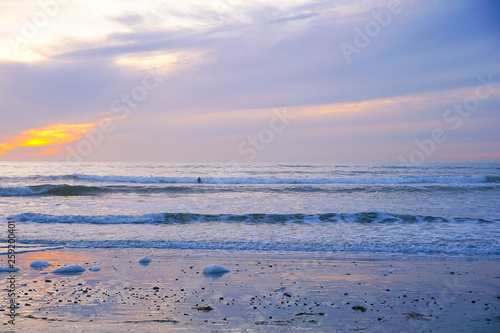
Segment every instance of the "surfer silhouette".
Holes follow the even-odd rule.
[[[201,183],[201,179],[202,178],[198,177],[197,182],[200,183]]]

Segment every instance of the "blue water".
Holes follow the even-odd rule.
[[[352,251],[402,253],[432,253],[500,255],[500,164],[433,165],[417,167],[382,165],[214,165],[95,163],[81,164],[27,163],[0,163],[0,219],[4,221],[5,232],[0,234],[0,242],[6,242],[7,220],[16,223],[17,243],[25,247],[112,247],[318,251]]]

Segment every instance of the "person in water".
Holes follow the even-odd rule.
[[[197,182],[200,183],[201,183],[201,179],[202,178],[198,177]]]

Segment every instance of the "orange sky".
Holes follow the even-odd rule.
[[[13,157],[16,157],[15,152],[24,148],[32,148],[28,154],[24,154],[21,156],[36,156],[56,154],[62,150],[56,148],[46,149],[48,147],[54,147],[70,143],[83,138],[85,134],[97,127],[98,123],[74,124],[67,124],[61,123],[39,128],[31,129],[24,131],[5,142],[0,142],[0,155],[5,155]]]

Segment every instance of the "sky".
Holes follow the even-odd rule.
[[[0,161],[99,161],[211,163],[393,163],[408,164],[470,162],[500,162],[500,2],[484,0],[392,0],[388,1],[316,0],[188,0],[184,1],[0,0]]]

